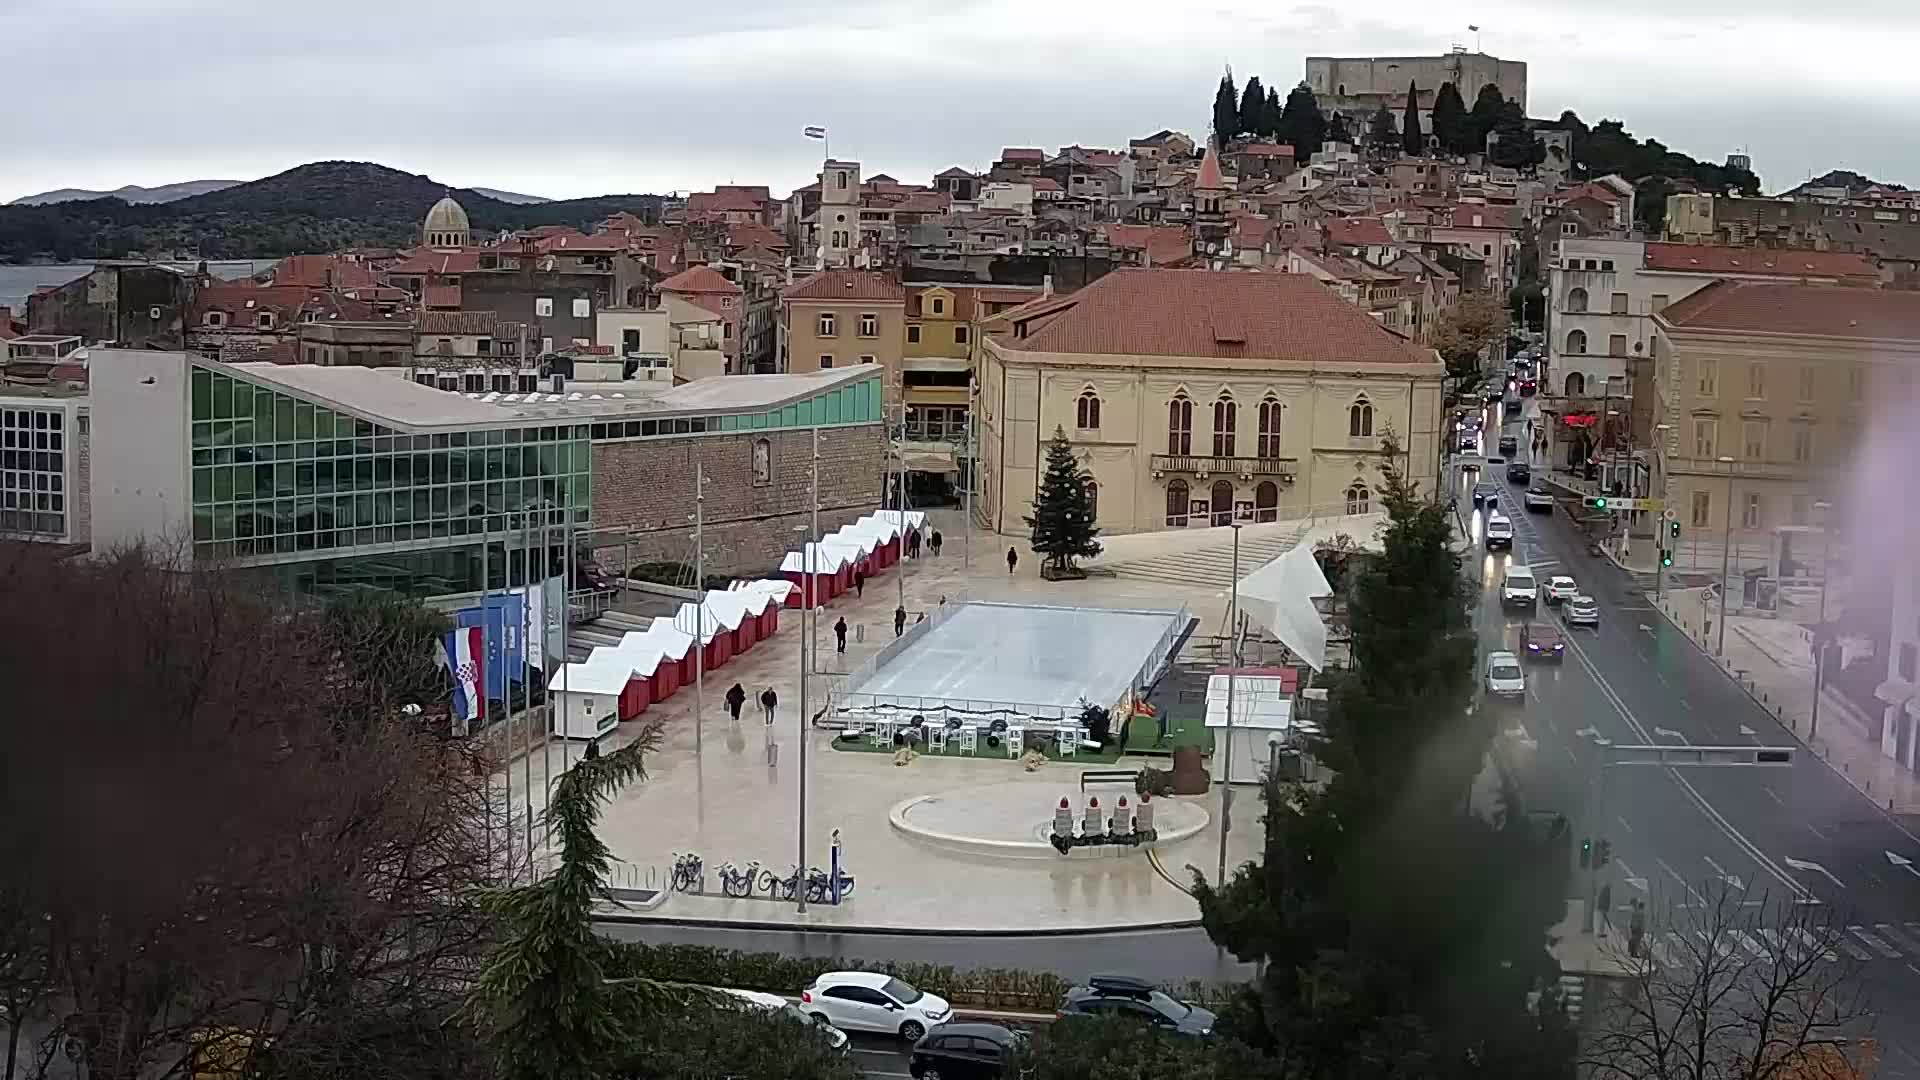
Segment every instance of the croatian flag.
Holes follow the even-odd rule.
[[[828,133],[827,128],[820,126],[808,126],[803,129],[803,135],[808,138],[822,140],[826,138]]]
[[[484,628],[480,626],[459,628],[446,635],[440,643],[440,661],[453,678],[452,717],[464,729],[466,724],[483,719],[485,706],[484,675],[486,649]]]

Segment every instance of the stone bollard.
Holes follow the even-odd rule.
[[[1131,835],[1134,830],[1132,809],[1126,797],[1122,794],[1118,800],[1115,813],[1110,826],[1110,833],[1116,837]]]
[[[1139,800],[1134,826],[1136,832],[1145,833],[1152,830],[1154,816],[1153,801],[1150,795],[1142,794]]]
[[[1097,796],[1090,796],[1086,805],[1082,829],[1082,839],[1095,839],[1104,835],[1104,823]]]
[[[1052,835],[1057,838],[1071,839],[1073,832],[1073,814],[1069,797],[1062,796],[1055,811],[1052,826]]]

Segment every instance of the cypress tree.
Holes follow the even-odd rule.
[[[1240,128],[1239,108],[1232,73],[1230,68],[1221,76],[1213,106],[1213,141],[1216,146],[1223,146]]]
[[[1260,78],[1256,75],[1249,78],[1246,83],[1238,105],[1238,125],[1234,134],[1257,134],[1265,127],[1264,116],[1266,97]]]
[[[1461,154],[1467,152],[1464,125],[1466,117],[1465,105],[1456,86],[1451,82],[1444,82],[1437,91],[1435,102],[1431,115],[1432,132],[1445,152],[1452,154]]]
[[[1416,83],[1410,81],[1407,94],[1407,99],[1402,122],[1402,146],[1405,153],[1411,156],[1419,156],[1425,152],[1425,137],[1422,129],[1418,101],[1418,91]]]

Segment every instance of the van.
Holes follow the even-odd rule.
[[[1484,543],[1487,550],[1503,549],[1511,551],[1514,540],[1514,525],[1510,519],[1496,511],[1489,515],[1485,528]]]
[[[1502,607],[1536,607],[1538,598],[1538,586],[1529,566],[1513,563],[1507,567],[1499,589]]]

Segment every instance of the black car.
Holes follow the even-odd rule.
[[[1216,1021],[1215,1015],[1208,1010],[1180,1002],[1145,980],[1130,976],[1101,975],[1090,978],[1087,985],[1070,988],[1059,1007],[1057,1017],[1062,1020],[1075,1016],[1124,1016],[1138,1019],[1157,1027],[1182,1034],[1201,1036],[1211,1035]]]
[[[914,1044],[909,1059],[909,1073],[916,1078],[937,1078],[941,1080],[988,1080],[1004,1075],[1007,1059],[1024,1039],[1023,1035],[1004,1026],[990,1023],[948,1023],[935,1026]]]
[[[1487,388],[1484,394],[1485,400],[1490,403],[1499,402],[1504,395],[1504,386],[1496,384]]]
[[[1473,492],[1473,501],[1475,508],[1484,505],[1497,505],[1498,500],[1499,486],[1491,481],[1483,481],[1475,485]]]
[[[1525,484],[1530,481],[1530,466],[1525,462],[1516,461],[1509,464],[1506,469],[1506,476],[1509,482],[1514,483]]]
[[[1498,441],[1499,452],[1504,455],[1513,455],[1517,453],[1517,437],[1512,435],[1502,435]]]

